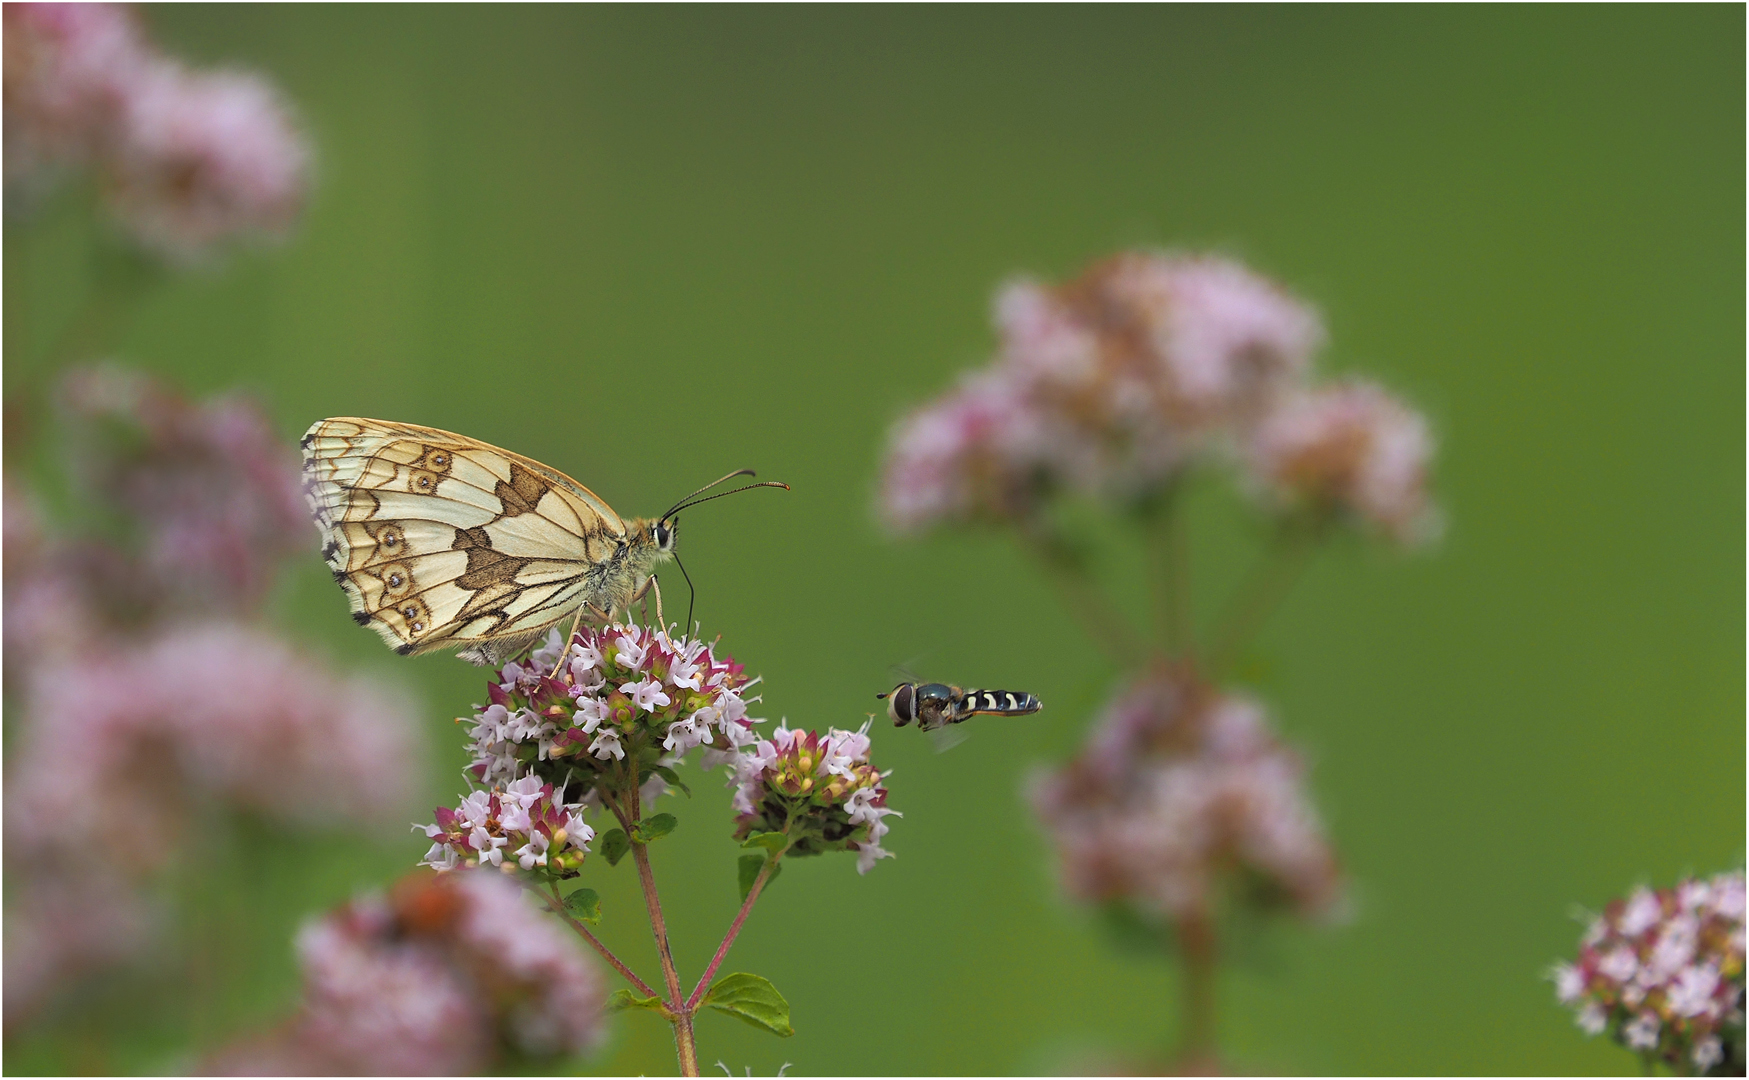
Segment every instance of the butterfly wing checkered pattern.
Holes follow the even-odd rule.
[[[468,646],[475,659],[509,656],[599,593],[602,569],[625,544],[625,524],[605,502],[564,474],[522,456],[454,433],[413,425],[346,416],[314,424],[303,439],[306,492],[323,539],[323,555],[349,599],[355,620],[374,629],[402,655]]]

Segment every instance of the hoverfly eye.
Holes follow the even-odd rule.
[[[916,718],[915,707],[915,688],[909,684],[901,684],[892,692],[889,702],[889,712],[896,725],[903,726]]]

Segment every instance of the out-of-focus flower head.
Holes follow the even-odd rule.
[[[101,579],[99,606],[154,607],[209,611],[244,611],[260,604],[283,558],[306,550],[306,517],[297,456],[276,437],[260,410],[241,398],[218,398],[195,404],[141,373],[108,365],[76,369],[63,382],[60,397],[67,421],[76,476],[103,510],[125,516],[122,526],[136,554]]]
[[[1303,378],[1324,335],[1315,311],[1233,261],[1207,256],[1129,253],[1095,264],[1080,278],[1057,288],[1024,281],[1006,287],[997,300],[996,323],[1002,345],[992,366],[967,378],[957,390],[912,414],[895,427],[883,482],[881,507],[889,526],[907,532],[945,521],[1012,520],[1028,517],[1043,498],[1058,488],[1130,502],[1147,497],[1198,457],[1220,448],[1276,398]]]
[[[738,813],[736,839],[760,833],[783,833],[789,837],[789,855],[811,855],[840,850],[858,850],[858,871],[865,874],[878,860],[892,855],[879,846],[888,828],[883,818],[898,813],[886,806],[887,790],[882,786],[883,774],[869,763],[868,724],[855,732],[832,728],[825,734],[779,727],[770,736],[744,749],[734,760],[734,807]]]
[[[105,181],[112,211],[125,230],[145,246],[180,262],[197,261],[228,241],[281,239],[295,222],[303,206],[312,154],[278,91],[262,77],[243,71],[190,72],[171,60],[152,63],[127,95],[120,132],[109,160]]]
[[[76,871],[14,874],[4,925],[4,1012],[7,1025],[17,1023],[48,999],[59,987],[99,971],[108,970],[140,959],[160,928],[162,914],[157,905],[135,890],[133,881],[120,868],[89,857]]]
[[[61,167],[86,163],[100,152],[116,131],[130,90],[150,62],[150,53],[129,10],[119,5],[98,3],[11,3],[4,5],[4,102],[5,170],[8,183],[24,182],[27,188],[47,182]]]
[[[1741,1075],[1744,1069],[1745,901],[1744,874],[1739,870],[1705,879],[1689,879],[1665,890],[1638,889],[1626,898],[1612,901],[1585,931],[1576,963],[1557,965],[1552,974],[1558,1001],[1575,1009],[1576,1023],[1589,1035],[1609,1032],[1613,1039],[1649,1060],[1661,1060],[1681,1075]]]
[[[279,1034],[235,1046],[207,1062],[207,1072],[414,1075],[476,1074],[492,1068],[505,1047],[528,1057],[546,1058],[584,1052],[599,1045],[604,992],[599,975],[574,938],[523,900],[519,889],[496,875],[443,875],[436,879],[422,874],[403,881],[388,898],[365,896],[304,927],[296,941],[305,984],[297,1017]]]
[[[1081,757],[1035,780],[1032,803],[1057,847],[1066,890],[1077,899],[1093,902],[1121,901],[1172,919],[1214,911],[1226,890],[1245,886],[1233,899],[1308,915],[1331,913],[1340,897],[1340,878],[1335,860],[1304,790],[1300,760],[1271,733],[1260,707],[1245,699],[1213,695],[1166,676],[1149,676],[1123,691],[1107,709]]]
[[[1089,430],[1160,425],[1188,437],[1214,429],[1250,412],[1305,373],[1325,334],[1315,312],[1279,287],[1229,259],[1207,256],[1126,252],[1094,265],[1080,278],[1052,290],[1026,281],[1012,285],[997,300],[997,325],[1002,337],[1001,361],[1019,369]]]
[[[6,174],[13,191],[29,196],[47,188],[70,166],[94,167],[112,214],[134,241],[175,262],[197,262],[232,242],[283,237],[298,215],[306,198],[312,152],[277,90],[260,76],[240,71],[195,72],[154,50],[127,9],[117,5],[28,3],[6,5],[5,94]]]
[[[81,658],[39,673],[31,682],[21,710],[31,719],[8,763],[13,773],[6,789],[9,864],[29,852],[53,853],[92,835],[111,838],[110,856],[155,867],[179,840],[187,812],[213,799],[293,827],[383,827],[403,816],[420,763],[414,718],[408,704],[364,678],[340,678],[269,633],[240,624],[193,624],[164,633],[142,647]]]
[[[1250,433],[1244,450],[1253,481],[1277,507],[1343,511],[1400,542],[1425,539],[1437,529],[1426,489],[1426,472],[1433,445],[1424,418],[1378,386],[1358,380],[1297,392],[1282,398]]]
[[[162,632],[142,644],[98,643],[89,651],[35,664],[21,684],[17,715],[23,720],[7,760],[5,857],[8,875],[18,885],[6,922],[19,947],[7,949],[7,1012],[15,1016],[46,1000],[57,985],[140,952],[159,929],[139,889],[177,857],[197,850],[207,816],[220,807],[259,815],[281,828],[392,829],[403,817],[423,758],[408,702],[364,678],[340,678],[264,631],[241,624],[202,622]],[[53,900],[62,894],[84,897],[77,905]]]

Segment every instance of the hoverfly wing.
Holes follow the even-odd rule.
[[[962,744],[973,736],[973,732],[960,725],[954,724],[926,730],[925,733],[935,753],[944,753]]]

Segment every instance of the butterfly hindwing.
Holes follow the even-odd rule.
[[[316,423],[303,438],[306,491],[323,538],[323,555],[350,600],[355,620],[372,627],[399,653],[417,653],[445,647],[470,646],[464,655],[491,658],[574,613],[592,593],[592,583],[602,567],[626,541],[624,523],[601,499],[560,472],[508,451],[438,429],[359,418],[333,418]]]

